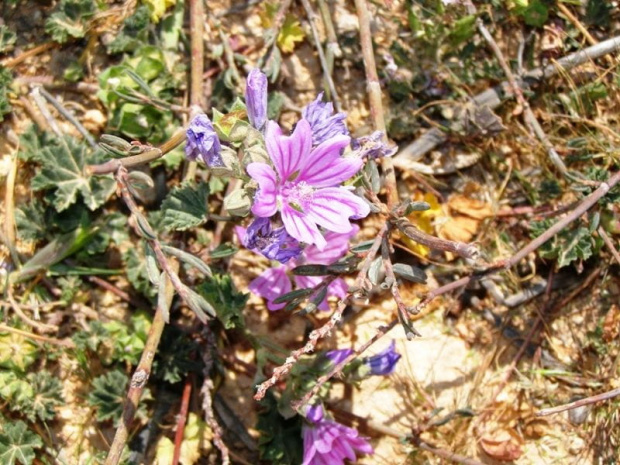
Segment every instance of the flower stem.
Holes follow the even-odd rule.
[[[382,94],[377,72],[372,42],[372,36],[370,28],[370,13],[369,13],[366,0],[355,0],[356,9],[358,14],[360,29],[360,35],[363,58],[366,72],[367,88],[369,99],[370,110],[375,128],[383,133],[383,141],[387,142],[386,128],[382,103]],[[395,173],[391,157],[383,157],[381,161],[385,176],[385,180],[388,197],[388,206],[390,209],[398,203],[398,194]]]

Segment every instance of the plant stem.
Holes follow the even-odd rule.
[[[386,128],[382,103],[382,94],[377,72],[372,42],[372,36],[370,28],[370,13],[369,13],[366,0],[355,0],[355,3],[359,21],[361,46],[366,73],[367,85],[367,89],[371,114],[375,128],[383,133],[383,141],[387,142]],[[391,157],[383,157],[381,161],[385,176],[385,180],[388,198],[388,208],[393,208],[398,202],[398,195],[395,172]]]
[[[315,23],[316,19],[316,15],[311,7],[309,0],[301,0],[309,21],[313,37],[323,72],[325,82],[329,90],[331,100],[333,101],[336,111],[339,112],[342,110],[339,99],[331,74],[331,69],[326,59],[321,43],[318,31]]]
[[[286,360],[284,364],[274,369],[271,377],[258,386],[254,399],[258,401],[263,399],[268,389],[274,385],[283,377],[288,374],[297,361],[304,355],[311,353],[315,350],[318,340],[330,334],[341,318],[343,313],[351,298],[351,293],[348,293],[346,297],[340,301],[335,311],[328,322],[321,327],[311,332],[308,338],[308,342],[301,348],[292,352]],[[359,289],[365,289],[366,276],[369,268],[379,249],[387,231],[388,227],[387,221],[378,234],[371,248],[364,259],[361,269],[357,276],[356,280],[355,287]]]
[[[95,175],[101,175],[115,173],[122,167],[127,168],[148,163],[161,157],[172,150],[185,141],[187,131],[183,128],[176,131],[169,140],[165,142],[158,148],[152,148],[144,152],[137,155],[119,159],[113,159],[98,165],[89,165],[86,169],[86,174]]]
[[[116,431],[114,439],[104,465],[117,465],[120,461],[122,453],[128,438],[129,430],[134,419],[138,406],[141,397],[150,375],[153,362],[160,339],[165,326],[162,308],[158,307],[156,312],[138,365],[131,379],[129,390],[127,394],[120,423]]]
[[[553,414],[558,413],[602,401],[607,400],[620,395],[620,388],[617,388],[610,391],[600,394],[589,397],[573,402],[563,405],[551,408],[543,409],[536,412],[536,416],[545,416]]]

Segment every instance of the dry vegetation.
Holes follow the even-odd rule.
[[[285,12],[281,3],[208,1],[204,19],[204,61],[199,66],[201,95],[193,95],[190,12],[199,0],[171,1],[11,0],[0,5],[0,147],[3,289],[0,318],[0,456],[15,448],[25,455],[3,463],[102,463],[113,440],[130,378],[145,347],[158,299],[142,265],[145,260],[135,221],[110,180],[109,198],[95,193],[66,209],[50,185],[36,186],[52,136],[67,135],[89,150],[80,126],[98,142],[105,133],[157,147],[187,124],[192,103],[226,112],[243,93],[245,74],[260,61],[269,75],[277,68],[270,104],[283,126],[291,128],[303,107],[327,86],[303,2],[293,2]],[[476,244],[482,255],[476,262],[421,245],[397,232],[392,235],[393,260],[425,269],[427,284],[401,283],[400,292],[407,305],[419,305],[429,292],[511,257],[574,208],[618,170],[620,87],[618,48],[575,67],[558,65],[559,59],[620,35],[618,1],[451,1],[369,2],[372,35],[388,138],[401,148],[394,160],[399,198],[429,202],[431,209],[407,217],[421,230],[440,239]],[[408,341],[400,324],[368,350],[374,354],[395,338],[401,359],[394,374],[349,385],[335,379],[325,399],[333,417],[371,439],[376,454],[359,458],[359,463],[614,464],[620,455],[620,397],[544,416],[539,411],[620,388],[619,209],[617,188],[513,266],[438,296],[411,319],[422,336]],[[212,442],[215,420],[234,463],[260,463],[290,463],[264,459],[254,387],[330,318],[328,313],[268,312],[262,299],[252,294],[239,310],[246,324],[201,323],[181,299],[175,299],[145,394],[129,430],[131,463],[170,463],[176,450],[183,463],[221,463],[220,446]],[[219,299],[235,299],[269,263],[246,250],[217,259],[215,245],[239,242],[229,223],[213,221],[184,232],[165,230],[158,212],[166,195],[188,175],[182,150],[178,148],[143,170],[155,183],[139,195],[140,208],[164,242],[194,254],[235,282]],[[327,22],[332,20],[339,46],[331,78],[353,137],[373,132],[356,7],[349,1],[312,2],[322,47],[330,51]],[[317,350],[361,346],[397,317],[397,305],[377,285],[368,297],[349,304],[336,329],[318,343]],[[210,212],[220,213],[227,187],[198,165],[196,179],[210,183]],[[9,277],[51,242],[54,246],[40,268],[9,281]],[[124,84],[120,63],[137,72],[146,87],[125,83],[134,93],[114,94],[115,80]],[[376,238],[386,220],[382,214],[362,220],[359,242]],[[499,101],[477,107],[472,98],[495,87]],[[191,286],[202,283],[200,274],[181,266],[182,279]],[[431,133],[442,140],[423,150],[420,143]],[[528,78],[528,71],[551,66],[549,75]],[[271,390],[282,394],[287,380],[284,376]],[[203,404],[205,385],[214,407]],[[330,18],[317,13],[324,2]],[[19,399],[27,390],[33,399]]]

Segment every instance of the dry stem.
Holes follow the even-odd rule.
[[[371,116],[376,130],[382,131],[383,135],[383,141],[387,142],[386,128],[382,102],[382,94],[379,80],[377,72],[372,43],[372,36],[370,28],[370,13],[369,13],[366,0],[355,0],[356,9],[358,14],[360,33],[360,38],[364,64],[366,72],[367,86]],[[388,197],[388,206],[391,210],[398,202],[398,195],[395,172],[391,157],[384,157],[381,161],[385,176],[385,180]]]
[[[329,320],[326,324],[310,333],[307,343],[301,348],[292,352],[286,360],[284,364],[274,369],[271,377],[258,386],[254,399],[258,401],[263,399],[268,389],[274,385],[283,377],[287,375],[295,364],[301,357],[314,351],[318,341],[330,333],[341,319],[343,313],[351,298],[350,292],[344,299],[340,301],[336,309]],[[379,232],[370,250],[368,251],[356,280],[355,287],[359,289],[365,289],[366,276],[371,263],[379,250],[388,228],[387,222]]]

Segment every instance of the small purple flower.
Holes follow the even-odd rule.
[[[307,120],[301,119],[291,136],[284,136],[278,124],[272,121],[267,122],[265,139],[268,153],[275,169],[268,164],[259,162],[250,163],[247,167],[248,174],[257,182],[259,187],[255,195],[252,211],[256,216],[265,218],[275,215],[279,210],[286,231],[298,241],[316,245],[319,250],[323,250],[327,244],[325,239],[319,230],[319,226],[333,232],[345,234],[352,230],[350,218],[358,219],[367,216],[370,211],[368,204],[345,187],[339,185],[360,170],[362,159],[355,157],[344,158],[340,156],[340,151],[349,144],[350,138],[344,135],[337,135],[312,149],[312,131]]]
[[[249,286],[250,291],[262,297],[267,300],[267,308],[271,311],[279,310],[285,307],[286,303],[278,304],[272,303],[275,299],[286,293],[291,291],[293,286],[288,275],[290,270],[301,264],[319,264],[328,265],[333,263],[344,256],[348,250],[349,239],[357,234],[360,227],[354,224],[352,230],[346,234],[327,233],[325,237],[327,244],[326,249],[320,250],[315,246],[307,246],[299,257],[289,260],[285,265],[274,268],[269,268],[251,282]],[[321,310],[329,310],[328,297],[344,298],[348,290],[348,286],[342,278],[337,278],[329,284],[325,299],[317,306]],[[318,285],[324,278],[319,276],[294,276],[295,287],[299,289],[304,288],[312,288]],[[242,227],[237,229],[237,235],[242,239],[247,236]],[[241,239],[242,243],[246,244],[245,240]]]
[[[270,260],[276,260],[281,263],[285,263],[292,259],[296,258],[302,253],[302,249],[297,241],[289,235],[283,227],[273,229],[270,219],[264,218],[256,218],[248,227],[242,240],[243,245],[249,249],[255,249]]]
[[[364,358],[363,362],[370,370],[370,374],[375,375],[388,375],[394,372],[396,364],[401,357],[401,355],[395,352],[395,341],[392,341],[389,347],[383,351],[373,356]]]
[[[359,437],[358,431],[333,421],[325,419],[322,405],[308,407],[306,414],[307,423],[303,425],[302,430],[304,449],[303,465],[344,465],[345,459],[355,461],[357,452],[365,454],[373,454],[374,450],[368,441]]]
[[[385,157],[389,157],[393,155],[397,152],[398,148],[394,146],[392,147],[388,146],[383,140],[383,131],[376,131],[368,136],[363,136],[357,139],[352,139],[351,144],[352,149],[362,158],[375,159]]]
[[[318,145],[327,140],[339,135],[350,135],[345,123],[346,114],[342,113],[334,113],[333,103],[329,102],[322,102],[323,92],[321,92],[314,101],[305,107],[302,111],[302,117],[309,122],[312,131],[313,145]]]
[[[268,83],[266,75],[257,68],[251,71],[248,76],[246,85],[245,96],[248,117],[252,126],[258,130],[262,130],[267,120],[268,95],[267,91]]]
[[[186,156],[189,160],[194,161],[199,157],[202,161],[210,167],[223,167],[224,163],[221,157],[221,145],[218,137],[211,122],[206,114],[198,114],[192,119],[186,132],[187,141],[185,149]]]
[[[337,350],[332,350],[325,353],[325,356],[335,365],[336,365],[344,360],[348,357],[353,353],[353,349],[335,349]]]
[[[249,290],[255,294],[259,295],[267,300],[267,308],[271,311],[279,310],[285,307],[286,303],[275,304],[273,301],[280,296],[292,291],[292,284],[290,279],[287,274],[287,266],[277,266],[266,270],[249,284]]]

